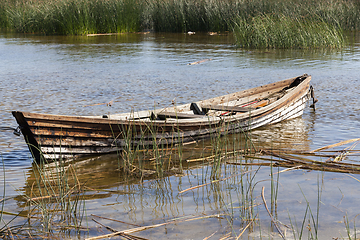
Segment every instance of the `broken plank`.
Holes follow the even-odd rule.
[[[214,105],[204,105],[202,106],[201,106],[204,112],[205,111],[213,110],[220,111],[237,112],[247,112],[254,109],[250,107],[242,107],[232,106]]]

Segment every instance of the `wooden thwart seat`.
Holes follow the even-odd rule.
[[[260,101],[256,101],[252,103],[247,106],[239,107],[241,106],[233,106],[215,105],[202,105],[201,107],[203,112],[207,113],[210,110],[220,111],[233,112],[233,113],[240,112],[247,112],[252,111],[259,108],[263,107],[269,104],[269,100],[262,100]]]
[[[209,112],[207,111],[212,110],[221,111],[234,112],[247,112],[254,109],[250,107],[244,107],[232,106],[214,105],[205,105],[201,106],[203,111]]]
[[[152,114],[152,119],[156,119],[157,118],[161,120],[165,120],[167,118],[184,119],[193,118],[197,118],[206,117],[206,115],[202,115],[190,114],[185,113],[169,112],[159,112],[161,113],[157,113],[155,118],[155,114]]]

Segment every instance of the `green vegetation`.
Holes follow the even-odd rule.
[[[355,147],[360,143],[358,138],[344,141],[310,151],[285,149],[276,149],[272,142],[270,148],[251,139],[251,132],[242,132],[235,134],[227,134],[223,137],[214,136],[207,141],[201,141],[181,146],[176,146],[166,149],[155,146],[151,149],[128,149],[107,159],[101,158],[57,160],[51,163],[34,163],[27,173],[26,183],[18,196],[7,198],[3,196],[1,213],[14,216],[10,221],[1,220],[0,236],[4,238],[78,238],[98,236],[104,238],[138,232],[169,225],[183,236],[181,223],[196,226],[208,220],[210,226],[218,225],[227,230],[218,233],[211,229],[205,235],[217,234],[217,238],[228,236],[240,239],[243,234],[246,239],[256,234],[262,239],[271,239],[276,235],[286,238],[293,236],[293,239],[318,239],[322,217],[320,209],[322,205],[322,194],[325,187],[325,172],[360,173],[359,164],[349,164],[344,157],[359,152]],[[293,208],[288,209],[288,220],[285,216],[283,204],[277,204],[280,196],[292,198],[284,187],[288,183],[280,180],[280,173],[297,169],[320,170],[317,179],[317,194],[311,189],[305,190],[306,184],[299,185],[299,190],[303,196],[303,212],[297,213],[300,202]],[[153,216],[146,214],[153,201],[155,203],[153,211],[164,211],[164,220],[157,224],[161,218],[152,221]],[[355,218],[350,220],[344,218],[346,234],[352,239],[352,227],[356,235]],[[195,212],[183,216],[179,205],[190,204],[193,197]],[[20,210],[19,214],[4,211],[5,200],[9,204],[15,200]],[[127,209],[137,209],[126,213],[134,220],[128,224],[121,213]],[[354,143],[350,148],[329,150],[350,143]],[[124,165],[116,169],[116,163],[119,159]],[[144,212],[145,221],[135,216]],[[160,236],[168,237],[163,230],[159,230]],[[100,209],[104,213],[100,216],[95,214]],[[179,165],[181,153],[183,166]],[[285,203],[285,208],[291,204],[291,199],[289,203]],[[113,210],[119,211],[113,216]],[[103,227],[97,230],[97,225]],[[14,219],[20,220],[15,224]]]
[[[54,0],[46,1],[38,0],[34,1],[20,0],[0,0],[0,28],[15,30],[19,32],[49,34],[78,35],[96,33],[115,33],[143,31],[148,29],[160,32],[176,32],[199,31],[207,32],[234,31],[237,37],[237,45],[242,47],[255,48],[299,48],[324,47],[339,48],[344,44],[341,30],[360,30],[360,2],[355,0],[309,0],[305,1],[265,0],[196,0],[192,1],[182,0],[149,0],[145,1],[127,0]]]
[[[41,1],[18,2],[11,4],[7,4],[6,14],[7,18],[1,21],[9,24],[6,26],[19,32],[30,32],[50,34],[78,35],[92,33],[121,32],[131,32],[140,30],[140,21],[141,11],[140,6],[136,4],[131,0],[111,0],[107,1],[85,0],[66,0],[64,1],[49,1],[45,3]]]
[[[331,25],[320,19],[311,21],[306,19],[304,20],[296,18],[292,18],[284,15],[267,15],[260,15],[248,20],[244,19],[238,19],[234,24],[234,33],[237,40],[237,44],[241,47],[250,48],[307,48],[318,47],[341,48],[344,44],[344,39],[341,31],[338,27]]]

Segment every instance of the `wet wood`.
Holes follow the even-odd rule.
[[[160,112],[162,113],[158,113],[157,116],[160,120],[165,120],[167,118],[183,119],[192,118],[196,118],[207,117],[203,115],[189,114],[173,112]]]
[[[241,132],[300,116],[302,115],[306,103],[309,98],[310,76],[301,76],[222,96],[187,104],[159,109],[110,115],[105,118],[101,116],[69,116],[33,113],[13,111],[13,114],[18,123],[31,152],[36,160],[42,159],[42,154],[47,159],[52,160],[51,158],[85,156],[89,154],[98,154],[116,152],[130,147],[134,148],[139,147],[143,148],[155,146],[162,147],[201,140],[215,136]],[[208,111],[209,115],[203,115]]]
[[[248,112],[254,109],[250,107],[242,107],[232,106],[214,105],[201,105],[202,109],[206,111],[213,110],[219,111],[236,112]]]
[[[360,138],[357,138],[353,139],[342,141],[338,143],[329,145],[324,147],[319,148],[311,151],[310,153],[313,153],[325,150],[336,147],[351,143],[356,142],[360,142]]]
[[[281,236],[284,240],[285,240],[285,238],[284,234],[279,227],[277,223],[273,217],[269,210],[265,199],[265,195],[264,192],[265,188],[263,185],[261,195],[266,209],[274,225]]]

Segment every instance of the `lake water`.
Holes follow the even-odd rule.
[[[232,36],[228,34],[211,36],[206,34],[129,34],[87,37],[43,36],[0,33],[0,128],[0,153],[4,168],[0,173],[0,192],[5,188],[6,195],[4,221],[8,222],[18,213],[28,207],[21,195],[28,194],[36,176],[28,149],[22,137],[15,136],[7,127],[17,128],[16,123],[11,114],[13,110],[43,113],[74,115],[99,115],[168,106],[172,101],[181,104],[212,97],[301,75],[305,73],[310,74],[318,101],[315,112],[308,106],[302,117],[256,130],[251,133],[255,142],[261,145],[309,150],[346,140],[360,137],[360,37],[359,33],[349,35],[349,45],[342,50],[244,50],[235,48]],[[255,174],[256,166],[247,168],[231,165],[223,166],[222,175],[236,174],[245,169],[254,171],[180,194],[182,190],[210,181],[203,178],[210,166],[187,166],[183,173],[162,178],[147,179],[142,183],[137,179],[128,180],[119,175],[117,156],[110,155],[72,164],[81,182],[89,189],[85,203],[87,220],[82,225],[90,229],[77,234],[64,235],[64,238],[82,238],[110,233],[105,229],[91,220],[92,214],[143,226],[161,223],[177,218],[198,218],[163,226],[133,234],[150,239],[196,239],[230,237],[236,238],[246,226],[248,210],[243,208],[244,189],[252,189],[255,207],[253,213],[256,227],[246,229],[241,239],[280,239],[264,207],[260,194],[263,186],[270,206],[270,167],[263,167]],[[295,237],[299,236],[302,223],[306,218],[303,236],[311,235],[317,229],[319,239],[348,238],[344,216],[350,224],[350,235],[354,232],[353,223],[358,224],[360,189],[360,176],[341,173],[295,170],[282,173],[275,177],[278,186],[276,217],[280,222],[296,229]],[[99,218],[95,219],[117,230],[129,229],[133,226]],[[9,226],[25,223],[26,218],[19,216]],[[360,158],[355,154],[347,159],[356,163]],[[286,239],[294,239],[292,230],[287,230]],[[196,65],[187,64],[204,59],[212,59]],[[321,202],[317,196],[321,192]],[[112,101],[111,107],[105,104]]]

